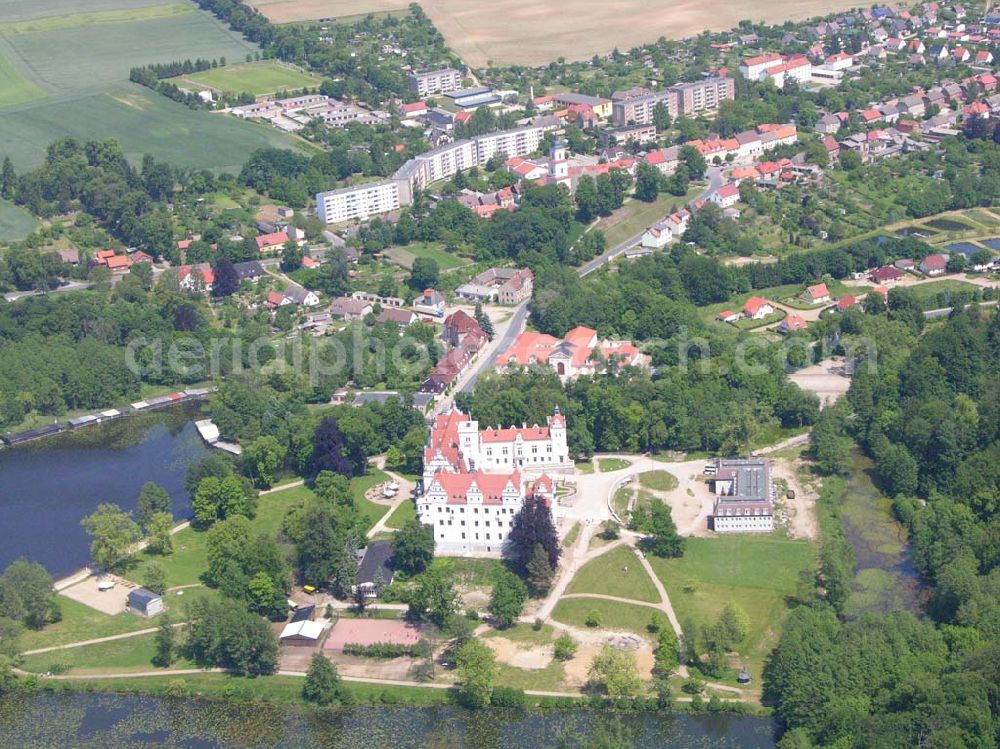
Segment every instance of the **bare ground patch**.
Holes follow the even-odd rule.
[[[847,392],[851,383],[850,377],[844,373],[844,359],[840,357],[831,357],[811,366],[796,371],[789,375],[789,379],[804,390],[815,393],[820,399],[821,404],[825,406],[834,403]]]

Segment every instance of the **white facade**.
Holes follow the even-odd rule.
[[[723,533],[752,532],[770,532],[774,531],[773,517],[772,513],[762,514],[762,510],[753,510],[754,514],[749,514],[752,510],[746,510],[747,514],[743,514],[744,510],[737,508],[717,508],[713,518],[713,527],[716,532]]]
[[[460,89],[462,78],[461,74],[457,69],[448,68],[422,73],[410,74],[409,79],[409,88],[421,97],[437,93],[444,93]]]
[[[363,220],[370,216],[397,210],[400,206],[399,186],[393,180],[385,180],[378,182],[365,184],[317,194],[316,199],[317,216],[326,223],[335,223],[351,220]]]
[[[770,463],[766,460],[716,459],[707,470],[712,476],[717,497],[713,508],[712,529],[720,533],[745,532],[770,532],[774,530],[773,513],[773,490],[770,472]]]
[[[574,465],[567,448],[565,419],[557,412],[547,420],[547,426],[479,429],[479,423],[458,410],[436,416],[424,454],[423,493],[416,500],[419,521],[433,527],[437,551],[441,553],[498,555],[502,552],[514,518],[528,495],[533,494],[551,503],[554,497],[552,482],[545,472],[571,472]]]

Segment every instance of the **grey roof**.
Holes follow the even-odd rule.
[[[295,610],[291,619],[291,623],[308,620],[311,620],[316,608],[315,605],[306,605],[304,606],[300,606]]]
[[[262,265],[259,261],[246,261],[233,264],[234,269],[235,269],[240,280],[254,279],[263,276],[265,271]]]
[[[303,304],[310,292],[302,286],[293,283],[288,286],[283,293],[285,297],[299,304]]]
[[[734,479],[733,493],[725,497],[733,501],[747,501],[751,502],[770,501],[770,475],[769,466],[766,460],[717,459],[717,470],[716,477],[722,479]]]
[[[392,581],[393,575],[391,567],[392,555],[392,547],[389,541],[379,541],[371,544],[366,548],[364,556],[358,568],[356,578],[357,584],[374,584],[378,572],[381,568],[384,582],[388,584]]]
[[[140,606],[144,608],[150,603],[163,597],[143,587],[139,587],[130,591],[128,595],[128,601],[131,606]]]

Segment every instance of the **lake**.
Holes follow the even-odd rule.
[[[66,575],[87,564],[89,540],[79,522],[103,502],[113,502],[127,509],[135,509],[141,486],[150,480],[170,493],[175,517],[185,518],[190,510],[183,484],[187,465],[208,453],[192,421],[200,412],[198,404],[184,404],[153,412],[132,415],[119,420],[58,435],[0,451],[0,524],[4,542],[0,546],[0,570],[22,555],[45,566],[55,579]]]
[[[584,710],[531,712],[509,711],[470,712],[456,707],[357,707],[330,709],[309,709],[282,705],[126,695],[40,693],[36,695],[12,695],[0,700],[0,747],[34,748],[60,746],[99,749],[158,746],[210,749],[235,747],[309,749],[420,749],[429,748],[466,749],[584,749],[595,734],[624,732],[635,749],[774,749],[774,723],[766,718],[727,715],[667,716],[651,713],[612,715]]]

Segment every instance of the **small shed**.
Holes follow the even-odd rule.
[[[314,619],[316,605],[305,605],[303,606],[298,606],[295,610],[290,621],[294,623],[302,621],[310,621]]]
[[[128,609],[132,612],[142,616],[149,617],[154,616],[162,612],[164,608],[162,596],[141,586],[133,590],[128,593],[127,601]]]
[[[749,673],[745,670],[741,670],[737,676],[737,680],[739,684],[749,684],[751,681],[751,677]]]

